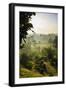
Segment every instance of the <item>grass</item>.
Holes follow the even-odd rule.
[[[46,73],[50,76],[57,76],[57,74],[56,69],[49,63],[51,62],[45,62],[46,67],[48,72]]]
[[[42,77],[43,75],[37,72],[31,71],[25,68],[21,68],[20,71],[20,78],[24,78],[31,77]]]
[[[26,68],[20,68],[20,78],[24,78],[35,77],[42,77],[53,76],[57,76],[57,73],[54,67],[53,68],[49,62],[45,62],[46,67],[47,71],[47,72],[42,73],[44,74],[40,74],[39,72],[32,70],[30,70]]]
[[[50,77],[50,76],[57,76],[58,75],[58,73],[54,67],[50,63],[49,59],[48,61],[44,61],[44,63],[46,67],[47,72],[45,72],[42,74],[39,72],[35,70],[34,66],[35,66],[35,64],[33,65],[33,69],[32,70],[30,70],[25,67],[20,67],[20,73],[19,76],[20,78],[30,78],[30,77],[33,78],[33,77]],[[44,53],[43,54],[41,53],[41,50],[45,47],[45,48],[49,48],[50,44],[36,44],[33,49],[33,47],[30,48],[29,45],[26,44],[27,46],[24,48],[23,49],[20,49],[20,58],[24,52],[28,56],[30,57],[31,56],[32,59],[29,60],[30,61],[31,60],[34,63],[36,61],[36,58],[38,58],[40,60],[40,57],[44,57]],[[40,46],[40,49],[39,46]],[[37,57],[35,58],[35,57]],[[26,58],[26,59],[28,59]],[[43,56],[42,55],[43,55]],[[21,63],[20,64],[21,64]],[[28,65],[28,64],[27,65]]]

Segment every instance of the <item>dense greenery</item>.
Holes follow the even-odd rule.
[[[47,38],[46,42],[44,42],[44,40],[39,42],[38,39],[32,38],[28,38],[33,36],[31,36],[27,37],[26,42],[24,45],[24,47],[20,49],[20,77],[33,77],[48,76],[55,76],[59,73],[57,73],[58,66],[58,62],[57,58],[58,60],[57,55],[57,46],[56,48],[57,40],[56,42],[57,37],[58,36],[54,35],[54,40],[51,41],[53,42],[49,42],[50,37],[48,35],[49,39]]]
[[[34,27],[33,26],[31,22],[30,24],[31,16],[36,14],[33,12],[20,12],[20,46],[19,51],[20,55],[19,53],[20,57],[20,78],[29,77],[37,77],[50,76],[54,76],[58,75],[58,55],[57,57],[58,51],[58,36],[54,34],[47,34],[49,35],[39,34],[39,35],[35,33],[35,32],[30,29]],[[28,35],[28,30],[31,30],[33,33],[33,35]]]

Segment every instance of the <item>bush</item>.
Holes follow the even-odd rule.
[[[33,65],[33,61],[32,63],[29,59],[29,61],[25,67],[26,67],[26,68],[31,70],[34,64]]]
[[[27,54],[23,53],[20,58],[20,64],[23,64],[21,65],[26,66],[30,58]]]
[[[50,47],[42,49],[42,57],[37,60],[36,59],[36,64],[35,69],[39,71],[41,73],[47,72],[47,68],[45,64],[43,63],[47,62],[45,63],[49,62],[52,66],[54,68],[57,70],[58,66],[57,54],[57,50],[56,49],[52,47]]]

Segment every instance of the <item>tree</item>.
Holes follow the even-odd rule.
[[[30,28],[33,28],[33,26],[29,21],[31,20],[31,16],[36,14],[33,12],[20,12],[20,46],[21,48],[21,44],[24,40],[24,43],[27,35],[28,35],[27,31],[32,29]],[[33,31],[32,30],[32,32],[33,32]]]
[[[57,48],[58,46],[58,37],[59,36],[55,35],[54,39],[50,37],[48,41],[50,44],[53,44],[53,47]]]
[[[55,38],[53,42],[54,43],[54,47],[57,48],[58,48],[58,36],[55,36]]]

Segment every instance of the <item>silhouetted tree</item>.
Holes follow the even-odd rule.
[[[33,25],[29,22],[31,20],[31,16],[36,14],[33,12],[20,12],[20,48],[21,46],[22,41],[26,42],[25,41],[26,37],[28,33],[27,32],[29,29],[30,31],[32,27],[33,29]],[[32,32],[33,32],[34,31],[32,31]]]

